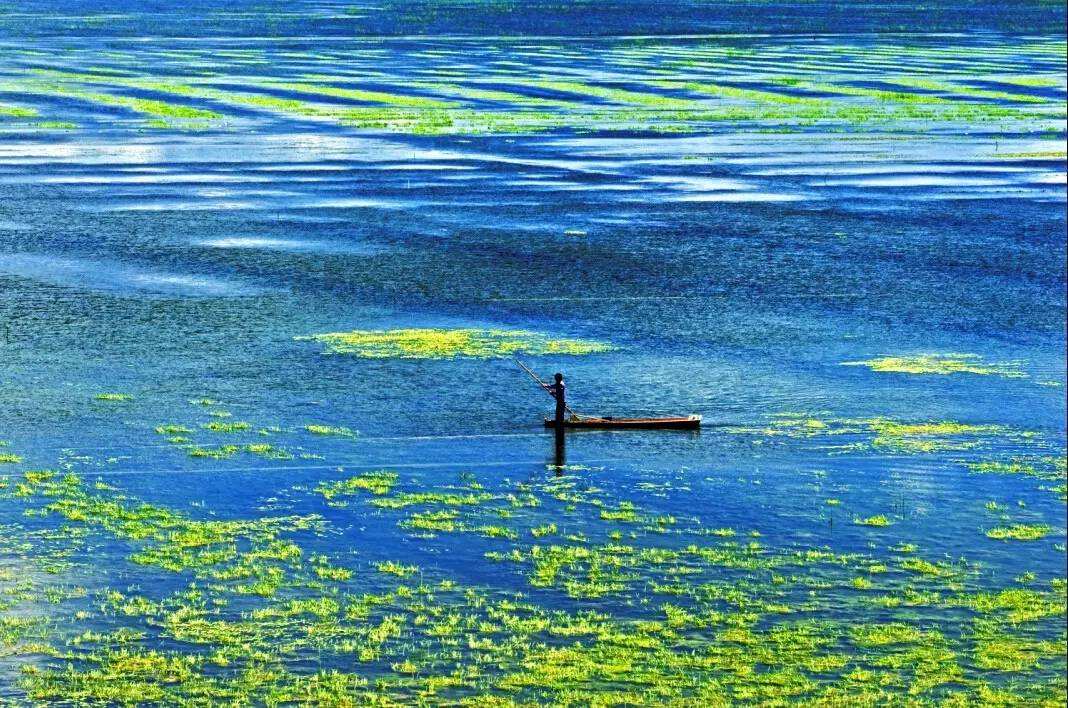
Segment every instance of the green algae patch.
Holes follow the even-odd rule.
[[[877,372],[900,373],[923,375],[948,375],[960,373],[967,373],[979,375],[994,375],[1009,378],[1026,378],[1026,374],[1020,370],[1020,366],[1017,362],[994,363],[985,363],[980,356],[972,354],[922,354],[908,356],[884,357],[861,361],[842,362],[843,366],[863,366]]]
[[[1065,595],[1063,590],[1055,593],[1046,593],[1029,589],[1013,588],[999,591],[981,592],[959,596],[955,601],[956,605],[969,608],[982,615],[1004,620],[1012,624],[1018,624],[1040,620],[1049,617],[1064,617],[1066,613]]]
[[[550,523],[530,529],[530,532],[533,537],[538,538],[549,535],[554,535],[558,533],[558,529],[556,523]]]
[[[1063,656],[1066,647],[1063,642],[1045,641],[1016,636],[1006,633],[997,633],[988,631],[978,638],[973,654],[973,659],[978,667],[988,671],[994,671],[1020,673],[1039,668],[1043,662]]]
[[[920,133],[935,121],[968,127],[985,122],[1019,134],[1034,133],[1064,117],[1063,101],[1026,92],[1017,87],[1061,88],[1063,81],[1048,67],[1036,75],[1016,76],[1022,66],[1007,64],[1005,55],[979,56],[958,45],[953,56],[902,45],[859,48],[791,46],[788,55],[778,45],[745,48],[702,45],[688,38],[681,46],[591,47],[592,56],[608,68],[595,76],[562,66],[576,58],[558,47],[525,47],[488,64],[480,52],[462,55],[448,49],[415,51],[419,68],[396,71],[380,48],[366,47],[359,54],[374,62],[357,70],[327,47],[319,51],[248,52],[235,49],[165,51],[155,47],[152,57],[166,63],[166,71],[150,71],[144,61],[124,69],[87,64],[81,72],[34,68],[8,80],[16,95],[39,94],[72,98],[97,106],[127,108],[150,118],[136,127],[197,130],[226,118],[226,109],[253,110],[286,121],[319,121],[371,131],[415,135],[534,134],[547,131],[640,130],[649,133],[703,132],[726,122],[741,123],[758,132],[798,132],[819,123],[841,132],[876,125],[895,132]],[[1037,43],[1015,47],[1023,64],[1064,57]],[[859,85],[858,65],[881,70],[886,87],[876,88]],[[931,67],[959,61],[968,57],[968,69],[946,68],[944,75],[931,74]],[[33,108],[4,105],[0,109],[18,119]],[[178,97],[176,103],[138,96],[144,91]],[[274,61],[294,63],[281,74],[265,71]],[[128,65],[133,56],[117,52],[111,60]],[[978,72],[986,72],[985,87],[973,85]],[[551,98],[533,95],[547,90],[560,94]],[[785,63],[797,72],[781,76]]]
[[[16,464],[21,463],[24,459],[20,456],[12,453],[0,453],[0,464]]]
[[[293,459],[294,455],[283,448],[267,443],[248,443],[241,448],[246,452],[258,456],[265,459],[278,460],[288,460]]]
[[[885,515],[876,515],[864,518],[857,517],[853,519],[854,524],[877,527],[882,527],[890,525],[890,521]]]
[[[962,83],[942,81],[912,77],[893,77],[892,83],[910,88],[918,88],[922,90],[960,96],[973,99],[984,99],[1023,103],[1046,103],[1047,99],[1027,94],[1014,93],[998,90],[976,88]]]
[[[888,418],[848,419],[822,418],[796,413],[782,413],[771,416],[767,426],[733,426],[726,428],[728,432],[756,437],[757,445],[765,440],[786,439],[837,439],[837,444],[826,446],[830,452],[853,452],[871,450],[896,454],[922,454],[979,449],[1007,441],[1024,442],[1038,439],[1036,434],[993,424],[971,424],[946,420],[938,421],[906,422]]]
[[[188,450],[188,456],[196,458],[221,459],[227,459],[232,457],[241,451],[241,447],[237,445],[224,445],[216,447],[205,447],[197,446],[193,447]]]
[[[478,506],[484,502],[495,499],[494,495],[487,493],[428,492],[405,492],[392,496],[372,499],[370,503],[376,507],[392,509],[401,509],[412,506],[432,506],[437,505],[451,507]]]
[[[519,330],[479,329],[399,329],[395,330],[356,330],[349,332],[329,333],[296,338],[323,343],[328,353],[353,355],[364,358],[435,359],[466,358],[502,358],[518,354],[541,355],[584,355],[612,350],[611,345],[585,340],[557,339],[545,335]]]
[[[231,433],[247,431],[251,429],[251,423],[240,421],[224,421],[214,420],[202,425],[201,427],[212,432]]]
[[[898,644],[914,644],[925,640],[927,634],[911,626],[899,623],[891,623],[880,625],[863,625],[851,629],[850,635],[854,643],[861,647],[867,648]]]
[[[1034,152],[996,152],[991,154],[990,157],[1001,159],[1013,159],[1030,160],[1034,159],[1049,160],[1063,160],[1068,157],[1068,151],[1038,151]]]
[[[194,432],[192,429],[186,426],[178,424],[165,424],[154,427],[154,429],[157,434],[167,436],[183,436]]]
[[[122,107],[136,113],[151,116],[158,119],[168,119],[172,120],[191,119],[199,121],[217,120],[223,118],[222,113],[181,104],[175,104],[160,100],[140,98],[116,94],[90,91],[63,84],[43,84],[31,87],[36,91],[71,98],[101,105]]]
[[[27,666],[9,691],[16,702],[284,705],[1059,705],[1062,695],[1065,580],[1040,580],[1047,570],[1037,566],[1024,587],[996,565],[919,558],[916,546],[891,537],[863,552],[838,552],[769,527],[757,534],[724,517],[668,519],[665,498],[690,491],[689,485],[645,485],[639,506],[617,490],[595,488],[596,473],[553,477],[539,473],[481,480],[466,472],[445,483],[433,474],[401,479],[389,469],[292,487],[269,504],[352,503],[329,517],[282,515],[223,518],[195,503],[188,512],[128,496],[112,487],[60,472],[34,471],[2,480],[0,499],[22,506],[24,519],[62,524],[47,534],[5,522],[3,548],[61,569],[73,554],[115,549],[107,571],[118,585],[89,593],[75,588],[31,589],[8,568],[0,568],[0,651]],[[438,559],[464,555],[477,584],[471,584]],[[827,420],[823,426],[793,425],[796,435],[827,435],[846,425]],[[358,548],[339,546],[334,539],[363,530],[373,533]],[[393,546],[383,533],[396,528],[419,533]],[[852,421],[849,428],[871,437],[871,426]],[[44,608],[26,616],[31,600]],[[1043,543],[1020,551],[1047,551]]]
[[[928,453],[947,450],[962,450],[980,446],[985,438],[1006,435],[1009,431],[1004,426],[966,424],[953,421],[940,421],[920,423],[902,423],[886,419],[873,419],[866,422],[869,428],[875,435],[872,441],[872,446],[877,449],[884,449],[895,452],[916,453]]]
[[[420,88],[449,96],[454,96],[468,100],[493,102],[507,105],[511,107],[522,106],[565,108],[573,108],[573,103],[564,100],[550,99],[532,96],[516,92],[474,87],[458,84],[428,82],[416,84]]]
[[[124,393],[102,393],[94,395],[94,400],[106,402],[123,402],[132,400],[132,395]]]
[[[396,473],[384,470],[380,470],[337,481],[320,483],[314,490],[321,495],[330,503],[365,492],[379,496],[389,494],[396,482],[398,477]]]
[[[1050,491],[1064,500],[1068,497],[1068,460],[1063,456],[1022,456],[1004,460],[997,460],[968,463],[967,467],[972,473],[1005,475],[1027,477],[1049,483],[1053,486],[1043,485],[1039,488]]]
[[[206,121],[200,120],[161,118],[145,120],[144,128],[164,130],[175,130],[191,132],[205,131],[215,129],[216,124]]]
[[[246,560],[238,547],[246,545],[261,546],[263,558],[284,559],[292,553],[279,542],[281,532],[313,528],[319,518],[314,516],[269,518],[250,521],[197,520],[163,507],[135,501],[120,495],[89,491],[77,475],[43,471],[24,474],[28,494],[39,494],[47,501],[41,511],[59,516],[70,522],[105,531],[137,545],[129,560],[136,564],[153,566],[173,572],[191,571],[203,577],[219,579],[230,576],[226,569]],[[248,577],[239,572],[236,577]]]
[[[653,93],[639,92],[572,81],[540,79],[523,79],[510,82],[520,85],[589,97],[620,104],[641,106],[646,108],[674,110],[691,110],[698,106],[695,101],[669,97]]]
[[[324,436],[349,437],[355,437],[358,433],[346,427],[336,426],[331,426],[319,424],[308,424],[303,427],[306,431],[315,435]]]
[[[919,558],[907,558],[901,561],[900,566],[903,570],[909,571],[923,576],[934,577],[940,577],[955,575],[957,570],[945,563],[935,563]]]
[[[79,124],[68,121],[48,120],[46,121],[34,121],[27,124],[31,128],[37,130],[74,130],[80,128]]]
[[[323,84],[305,83],[271,83],[262,84],[266,88],[284,90],[320,96],[414,108],[433,109],[442,109],[456,107],[455,103],[427,97],[392,93],[380,91],[362,89],[342,88]],[[327,77],[309,76],[304,78],[314,79]]]
[[[32,118],[38,116],[39,112],[34,108],[10,105],[4,104],[0,104],[0,117],[21,118]]]
[[[1038,525],[1016,524],[1008,527],[1001,526],[990,529],[986,532],[986,537],[996,540],[1012,540],[1029,541],[1042,539],[1047,536],[1052,532],[1052,528],[1046,525]]]
[[[212,447],[205,447],[197,445],[187,447],[187,454],[194,458],[222,460],[229,459],[242,452],[258,456],[266,459],[281,460],[293,459],[294,455],[283,448],[267,443],[248,443],[243,445],[229,444]],[[185,442],[185,438],[179,437],[179,442]]]
[[[418,566],[410,565],[406,565],[391,561],[378,562],[375,566],[378,571],[382,573],[394,575],[404,578],[416,574],[419,570]]]

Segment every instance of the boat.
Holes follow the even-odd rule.
[[[563,420],[563,426],[567,428],[624,429],[680,429],[695,430],[700,428],[702,418],[699,414],[686,416],[655,418],[627,418],[605,417],[568,417]],[[551,428],[557,426],[554,418],[544,418],[544,427]]]

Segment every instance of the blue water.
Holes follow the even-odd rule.
[[[706,528],[757,530],[769,548],[824,548],[882,558],[892,543],[915,543],[929,560],[965,558],[983,569],[966,588],[999,591],[1030,570],[1043,585],[1064,576],[1064,499],[1031,477],[974,473],[968,463],[1064,457],[1066,270],[1064,7],[1048,3],[938,3],[928,6],[761,3],[341,3],[300,1],[281,4],[15,3],[0,13],[0,105],[31,107],[37,118],[0,117],[0,438],[23,459],[0,472],[63,468],[196,518],[254,518],[269,513],[322,514],[328,533],[298,536],[307,549],[361,569],[380,559],[416,564],[429,576],[500,592],[529,591],[549,606],[634,614],[628,595],[583,601],[529,588],[522,573],[483,558],[502,542],[466,536],[413,539],[387,513],[357,504],[334,509],[311,489],[371,469],[394,469],[407,492],[455,484],[470,472],[491,492],[552,482],[556,451],[540,420],[552,404],[507,358],[373,359],[329,353],[301,336],[358,329],[441,328],[514,329],[609,343],[613,351],[582,356],[531,356],[527,362],[544,375],[563,370],[577,411],[604,415],[702,414],[701,433],[591,432],[566,436],[567,477],[583,488]],[[583,116],[614,99],[516,84],[536,77],[679,98],[690,94],[649,84],[667,77],[791,95],[781,77],[878,89],[903,76],[1029,96],[1033,103],[963,95],[955,100],[1049,111],[1029,120],[964,119],[782,124],[754,119],[697,121],[682,133],[584,122]],[[336,121],[117,84],[100,88],[102,74],[306,99],[291,88],[257,85],[329,74],[333,86],[434,97],[434,81],[571,102],[566,119],[550,130],[432,134],[347,126]],[[765,434],[785,414],[826,421],[952,422],[996,430],[921,452],[872,445],[873,433]],[[189,578],[129,563],[129,544],[105,537],[71,553],[77,561],[58,581],[95,588],[181,587]],[[52,90],[57,71],[97,74],[78,90],[178,102],[225,115],[207,125],[159,129],[134,109]],[[921,354],[968,354],[987,364],[1010,363],[1018,375],[887,373],[842,363]],[[185,424],[200,445],[266,439],[291,451],[292,459],[196,459],[152,430],[162,424]],[[1034,542],[990,540],[989,500],[1010,508],[1004,522],[1047,525],[1050,534]],[[210,407],[273,434],[212,435],[201,429]],[[2,500],[3,524],[57,526],[56,516],[23,521],[21,499]],[[1063,676],[1063,661],[1018,673],[1024,682]],[[305,424],[343,426],[359,432],[353,439],[312,435]],[[886,530],[851,522],[878,513],[892,518]],[[955,615],[930,609],[926,621],[952,627]],[[530,515],[530,524],[560,519],[547,507]],[[470,104],[491,112],[502,108],[488,97]],[[97,401],[106,392],[130,394],[130,401]],[[1053,624],[1034,631],[1062,641]],[[24,698],[13,677],[5,695]],[[842,619],[828,606],[813,616]],[[36,120],[74,125],[46,130]],[[367,103],[337,97],[334,107]]]

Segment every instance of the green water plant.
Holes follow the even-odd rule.
[[[610,345],[582,340],[556,339],[543,335],[520,330],[474,329],[400,329],[396,330],[356,330],[348,332],[329,333],[296,338],[300,340],[312,340],[324,344],[328,353],[348,354],[369,358],[434,359],[463,357],[474,358],[506,357],[521,353],[532,354],[559,354],[576,355],[602,352],[611,349]]]
[[[1022,371],[1018,362],[987,363],[978,355],[972,354],[919,354],[904,356],[890,356],[867,360],[843,362],[843,366],[863,366],[877,372],[937,375],[948,375],[962,373],[981,375],[994,375],[1010,378],[1025,378],[1026,374]]]
[[[357,433],[346,427],[336,426],[331,426],[319,424],[309,424],[304,426],[305,430],[315,435],[326,436],[349,437],[355,437]]]
[[[320,483],[314,490],[322,495],[329,503],[364,492],[379,496],[390,494],[399,476],[394,472],[383,470],[379,470],[358,475],[342,480]]]
[[[1048,525],[1040,524],[1015,524],[1011,526],[1000,526],[992,528],[986,531],[986,537],[996,540],[1018,540],[1025,541],[1038,540],[1047,536],[1053,530]]]

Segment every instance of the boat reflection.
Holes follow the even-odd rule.
[[[562,426],[558,426],[553,429],[554,437],[554,453],[552,467],[555,473],[558,477],[563,475],[563,471],[566,465],[566,437],[565,430]]]

